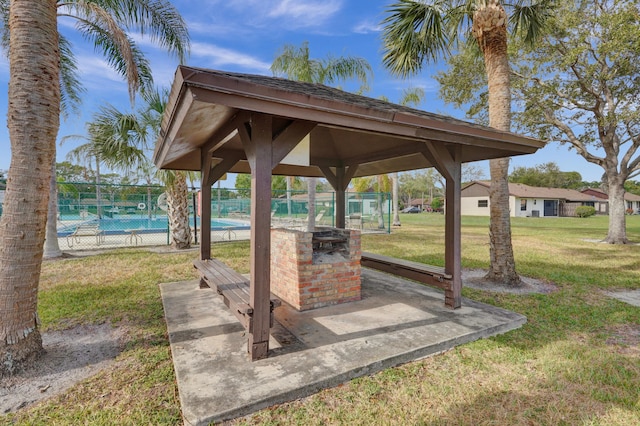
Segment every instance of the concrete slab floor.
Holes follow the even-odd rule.
[[[299,312],[284,304],[274,312],[277,322],[272,330],[269,358],[254,362],[250,361],[246,352],[247,338],[242,327],[214,291],[210,289],[199,289],[197,280],[160,284],[184,421],[188,425],[204,425],[243,416],[269,406],[309,395],[323,388],[332,387],[356,377],[371,374],[387,368],[435,354],[465,343],[518,328],[526,322],[525,316],[463,298],[463,308],[453,311],[444,307],[444,297],[441,291],[383,273],[362,268],[362,301]]]

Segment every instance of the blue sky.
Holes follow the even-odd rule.
[[[383,19],[385,8],[392,0],[184,0],[174,0],[174,4],[187,22],[192,40],[191,52],[187,65],[254,74],[272,75],[268,67],[284,44],[299,46],[308,40],[312,58],[323,58],[327,56],[357,56],[367,59],[375,71],[367,97],[385,96],[393,102],[399,98],[403,89],[411,86],[424,88],[427,98],[418,108],[428,111],[464,119],[464,113],[444,104],[438,97],[438,83],[432,78],[443,66],[426,65],[420,75],[404,80],[391,76],[382,66],[381,40],[379,23]],[[81,116],[74,116],[62,122],[58,139],[70,134],[84,134],[85,124],[99,107],[108,103],[125,110],[131,109],[126,86],[118,75],[108,67],[103,58],[95,54],[92,46],[84,42],[73,30],[73,20],[60,20],[59,29],[73,41],[83,81],[87,90],[84,97]],[[579,171],[585,181],[600,180],[602,169],[589,163],[567,147],[552,143],[532,155],[512,158],[512,166],[532,166],[552,161],[556,162],[562,171]],[[164,88],[171,85],[177,62],[152,44],[149,40],[134,36],[151,60],[156,84]],[[3,56],[0,60],[0,84],[3,88],[3,94],[0,98],[0,115],[5,121],[7,113],[8,62]],[[6,124],[0,127],[0,170],[8,170],[10,161],[10,145]],[[58,147],[57,161],[64,161],[67,152],[82,142],[69,141]],[[482,164],[485,171],[488,178],[488,165]]]

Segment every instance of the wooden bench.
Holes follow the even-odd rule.
[[[253,308],[250,304],[250,280],[226,265],[217,259],[207,259],[205,260],[194,260],[194,266],[200,275],[200,287],[203,288],[209,287],[215,290],[223,299],[225,304],[238,319],[246,330],[251,333],[253,332],[253,322],[252,320]],[[281,305],[281,301],[273,296],[270,299],[270,327],[273,327],[273,310]]]
[[[100,245],[101,242],[104,242],[105,236],[104,231],[99,228],[99,224],[81,224],[76,227],[74,232],[67,236],[67,243],[69,247],[73,247],[74,242],[79,244],[80,242],[79,237],[84,236],[96,236],[96,244]]]
[[[452,286],[452,275],[445,272],[444,268],[406,260],[391,257],[367,252],[362,252],[361,259],[361,266],[378,270],[395,275],[410,279],[445,290],[445,292],[451,292]]]

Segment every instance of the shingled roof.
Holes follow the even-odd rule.
[[[221,159],[231,153],[242,155],[243,149],[240,138],[235,130],[227,131],[231,122],[241,114],[260,113],[272,117],[274,134],[281,132],[293,122],[308,122],[313,126],[308,135],[310,141],[309,166],[276,165],[272,174],[324,177],[320,167],[358,166],[355,177],[426,168],[434,166],[422,153],[425,149],[425,143],[442,143],[449,151],[461,145],[461,161],[465,162],[532,153],[545,145],[542,141],[395,104],[350,93],[322,85],[293,81],[281,78],[181,66],[177,70],[154,155],[154,161],[159,168],[199,170],[201,165],[200,148],[207,143],[214,159]],[[250,169],[245,156],[229,171],[247,173]]]
[[[588,202],[597,200],[594,196],[586,194],[576,190],[560,188],[536,187],[518,183],[509,183],[509,195],[519,198],[554,199],[578,202]],[[486,188],[488,192],[491,183],[487,181],[475,181],[464,187],[466,188],[471,185],[476,184]]]

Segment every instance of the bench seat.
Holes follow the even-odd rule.
[[[378,270],[395,275],[410,279],[448,291],[451,291],[451,285],[452,275],[445,272],[445,268],[411,261],[405,260],[368,252],[362,252],[361,261],[362,266]]]
[[[253,332],[253,324],[252,320],[253,308],[250,304],[250,280],[241,274],[216,259],[194,260],[194,266],[200,275],[200,287],[203,288],[209,287],[215,290],[223,299],[225,304],[239,320],[245,329],[249,332]],[[270,326],[273,326],[273,310],[281,305],[281,300],[272,296],[270,299]]]

